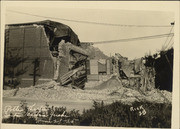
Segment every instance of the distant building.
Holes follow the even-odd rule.
[[[82,47],[88,51],[89,52],[89,56],[86,65],[87,63],[87,77],[88,81],[96,81],[103,80],[101,79],[105,76],[108,76],[112,74],[113,70],[112,72],[112,59],[103,53],[100,49],[93,47],[93,43],[86,42],[82,42],[81,44],[81,48]]]

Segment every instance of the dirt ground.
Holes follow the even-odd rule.
[[[81,111],[79,112],[82,112],[84,108],[85,109],[91,108],[92,106],[93,101],[104,101],[105,105],[111,103],[115,101],[121,101],[121,102],[126,104],[130,104],[135,101],[146,101],[160,103],[171,103],[172,99],[172,93],[167,91],[162,91],[155,89],[152,90],[145,93],[142,93],[137,90],[134,90],[129,88],[123,87],[123,86],[116,78],[112,78],[104,82],[88,82],[87,86],[84,90],[80,89],[74,89],[70,86],[65,87],[61,86],[57,83],[55,81],[51,81],[40,85],[23,88],[16,89],[6,90],[3,91],[3,107],[5,106],[15,104],[13,105],[18,105],[21,100],[27,100],[27,102],[32,103],[36,103],[40,105],[44,105],[47,101],[50,104],[60,106],[65,106],[70,109],[76,109]],[[93,86],[96,85],[96,88]]]

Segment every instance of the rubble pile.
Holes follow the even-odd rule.
[[[105,81],[101,84],[95,87],[94,89],[99,90],[105,90],[112,91],[122,87],[122,84],[120,80],[115,76],[112,77],[106,81]]]
[[[29,99],[40,100],[48,100],[53,101],[64,100],[85,101],[87,101],[92,102],[93,100],[98,101],[103,101],[109,103],[113,102],[114,101],[120,101],[127,104],[130,104],[135,101],[145,101],[161,103],[170,103],[172,99],[172,95],[171,92],[166,91],[162,91],[155,89],[143,93],[137,90],[129,88],[124,87],[115,79],[117,78],[111,78],[111,79],[105,82],[100,85],[95,89],[89,89],[85,90],[79,89],[74,89],[70,86],[65,87],[61,86],[57,83],[55,81],[51,81],[47,83],[35,86],[33,86],[25,88],[20,88],[17,90],[14,89],[10,90],[5,90],[3,91],[3,95],[4,97],[17,98]]]
[[[111,78],[114,76],[112,75],[107,75],[105,76],[99,76],[100,80],[99,78],[99,81],[90,81],[86,82],[84,90],[85,89],[86,90],[93,89],[91,90],[96,89],[98,90],[99,89],[104,89],[109,86],[104,86],[107,85],[107,81],[109,80],[113,80]],[[119,83],[118,84],[119,86]]]
[[[89,81],[85,83],[85,88],[83,89],[87,90],[92,89],[101,84],[103,82],[99,81]]]
[[[70,87],[66,87],[60,86],[55,82],[54,81],[44,84],[38,85],[35,87],[33,86],[25,88],[19,88],[19,89],[14,97],[14,94],[16,90],[4,90],[3,94],[5,98],[6,97],[10,97],[21,98],[27,99],[26,98],[36,99],[49,100],[85,100],[105,100],[108,93],[106,93],[103,91],[93,91],[89,90],[73,89]]]
[[[152,91],[147,91],[143,93],[141,92],[143,91],[133,90],[135,89],[125,88],[124,87],[119,90],[113,92],[109,95],[116,97],[114,96],[119,96],[122,98],[119,100],[123,101],[128,104],[128,103],[135,101],[145,101],[157,103],[171,103],[172,99],[172,95],[171,92],[165,91],[160,91],[156,89],[150,90]]]

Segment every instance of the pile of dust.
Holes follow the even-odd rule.
[[[92,89],[96,87],[102,83],[101,81],[89,81],[85,83],[85,85],[84,89],[87,90]]]
[[[145,100],[149,101],[153,102],[151,101],[158,103],[163,103],[161,102],[167,103],[171,103],[172,101],[172,93],[167,91],[162,91],[157,89],[153,89],[153,90],[146,92],[146,94],[144,98],[145,98]]]
[[[162,95],[165,97],[166,97],[166,98],[170,103],[172,100],[172,93],[165,90],[161,90]]]
[[[112,91],[116,89],[118,89],[122,87],[122,83],[121,82],[116,76],[112,76],[111,78],[104,82],[94,88],[94,90],[103,90]]]
[[[60,86],[57,82],[53,81],[46,83],[40,85],[22,88],[9,90],[3,90],[3,97],[8,97],[28,99],[39,100],[46,100],[55,101],[62,100],[85,101],[93,101],[91,100],[100,101],[111,102],[116,101],[120,101],[129,104],[135,101],[147,101],[157,103],[171,103],[172,99],[172,93],[167,91],[163,91],[155,89],[151,90],[152,91],[147,91],[143,93],[137,90],[129,88],[123,87],[120,81],[115,77],[113,77],[99,85],[95,88],[92,90],[72,89],[72,87],[66,87]]]
[[[100,74],[99,79],[98,81],[90,81],[88,80],[85,84],[85,85],[84,89],[87,90],[92,90],[93,89],[104,82],[108,80],[113,76],[111,75],[101,75]]]
[[[47,90],[47,91],[53,88],[55,88],[53,87],[57,85],[58,84],[54,81],[49,81],[51,82],[44,83],[39,85],[27,87],[22,88],[20,87],[16,89],[6,90],[3,91],[3,97],[15,97],[13,96],[18,97],[37,98],[41,96],[41,95],[45,93],[44,91]]]
[[[132,100],[132,102],[135,101],[145,101],[157,103],[171,103],[172,101],[172,93],[167,91],[161,91],[157,89],[153,89],[150,91],[146,91],[142,93],[142,91],[140,91],[128,88],[122,87],[124,88],[119,89],[114,91],[109,94],[110,96],[119,97],[121,101],[123,101],[127,103],[131,103]]]
[[[131,88],[122,87],[120,88],[115,90],[110,93],[109,96],[111,96],[113,99],[113,97],[117,99],[118,97],[118,101],[120,101],[125,104],[129,104],[128,105],[132,103],[133,102],[137,101],[141,101],[142,94],[136,90],[130,89]]]
[[[3,97],[7,97],[20,98],[26,99],[43,100],[50,100],[54,101],[59,100],[76,100],[74,101],[81,100],[106,100],[111,98],[111,96],[108,96],[108,93],[103,91],[88,90],[76,89],[71,89],[73,88],[69,86],[65,87],[59,85],[54,81],[50,81],[50,82],[35,86],[28,87],[16,89],[8,90],[4,90],[3,93]]]
[[[7,90],[3,90],[3,97],[9,97],[13,96],[16,90],[17,89],[9,89]]]

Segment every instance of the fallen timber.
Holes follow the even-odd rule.
[[[61,86],[66,86],[70,84],[75,87],[83,89],[85,85],[85,83],[87,79],[86,67],[86,63],[88,55],[88,52],[82,48],[78,46],[76,46],[70,43],[64,43],[63,39],[60,43],[59,41],[57,52],[60,53],[54,59],[55,68],[57,68],[55,72],[53,72],[59,75],[55,75],[55,81],[57,77],[57,82],[59,82]]]

